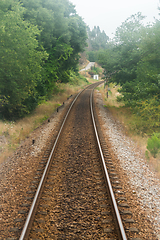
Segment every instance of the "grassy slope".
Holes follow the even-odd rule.
[[[102,87],[99,89],[102,95],[104,103],[108,108],[112,114],[114,118],[120,122],[123,126],[123,127],[125,134],[129,136],[133,141],[137,143],[137,145],[144,155],[146,159],[146,160],[154,171],[158,173],[157,174],[160,178],[160,152],[157,156],[157,158],[153,158],[149,152],[148,152],[146,147],[147,145],[148,135],[146,134],[141,134],[141,129],[140,131],[141,123],[141,119],[134,115],[132,113],[129,108],[124,107],[122,103],[118,103],[116,100],[117,95],[119,94],[117,91],[118,87],[116,87],[112,85],[111,84],[108,99],[106,92],[107,90]]]
[[[61,89],[58,94],[54,95],[52,99],[49,101],[43,103],[37,107],[33,113],[29,115],[22,119],[15,122],[10,122],[8,121],[4,122],[0,121],[0,163],[1,163],[8,157],[13,154],[13,153],[19,145],[21,141],[25,139],[33,130],[43,123],[46,119],[50,117],[57,108],[60,105],[71,95],[79,91],[87,85],[86,81],[84,81],[81,79],[77,81],[77,85],[65,84],[60,84],[60,89]],[[88,79],[90,83],[92,81]]]

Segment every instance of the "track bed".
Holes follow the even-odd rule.
[[[104,157],[104,163],[111,181],[112,187],[123,223],[122,230],[120,230],[114,213],[113,206],[106,182],[106,176],[103,168],[101,152],[98,146],[95,132],[93,126],[90,105],[90,97],[92,90],[95,86],[93,84],[83,91],[75,102],[68,116],[55,146],[55,139],[49,143],[43,156],[40,160],[37,166],[37,170],[30,186],[30,191],[27,192],[28,196],[23,201],[22,208],[17,217],[15,225],[15,230],[10,239],[28,239],[33,240],[50,239],[106,239],[113,240],[122,239],[139,240],[138,236],[138,232],[126,199],[124,195],[112,161],[104,140],[98,121],[98,116],[95,117]],[[24,224],[24,219],[27,217],[28,211],[30,213],[35,199],[34,195],[39,188],[43,173],[45,168],[46,172],[43,184],[36,202],[31,219],[28,225]],[[122,232],[123,228],[125,230],[123,236]],[[23,231],[21,232],[23,225],[24,225]],[[54,152],[52,147],[54,144]],[[23,213],[23,220],[21,217]],[[46,165],[48,166],[46,171]]]

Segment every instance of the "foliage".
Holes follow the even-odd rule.
[[[35,89],[38,83],[41,79],[41,72],[42,68],[41,66],[44,60],[47,59],[47,53],[41,47],[41,51],[37,51],[38,43],[36,39],[36,35],[38,36],[40,32],[37,27],[23,20],[23,16],[24,10],[20,4],[12,2],[4,1],[0,3],[0,57],[0,109],[2,114],[7,117],[19,116],[23,116],[24,113],[28,113],[37,103],[37,98]],[[14,5],[9,5],[11,3]],[[9,8],[7,12],[7,7]]]
[[[98,67],[96,67],[95,65],[92,67],[91,68],[88,72],[91,76],[95,75],[103,73],[102,72],[102,70]]]
[[[141,21],[145,18],[139,13],[134,15],[129,18],[117,29],[115,37],[113,41],[107,44],[108,46],[106,50],[100,50],[98,53],[98,63],[104,68],[106,80],[109,82],[114,82],[122,87],[118,90],[121,94],[118,98],[119,101],[123,101],[126,107],[131,108],[133,113],[141,118],[141,123],[145,124],[145,126],[139,126],[143,132],[150,131],[148,132],[158,131],[160,127],[159,121],[160,103],[160,47],[159,49],[160,41],[160,22],[157,20],[154,24],[144,27]]]
[[[93,51],[97,51],[101,49],[106,49],[107,43],[109,39],[109,38],[103,30],[102,33],[99,26],[94,26],[94,27],[92,30],[92,32],[88,26],[88,47],[90,52],[90,50]]]
[[[70,79],[69,84],[74,86],[77,85],[78,86],[82,84],[83,81],[83,85],[84,83],[89,84],[88,80],[83,76],[81,74],[77,73],[76,74],[73,70],[70,75]]]
[[[145,151],[145,156],[148,161],[149,161],[150,157],[149,159],[149,152],[147,151]]]
[[[27,10],[24,16],[26,20],[30,21],[36,25],[41,29],[41,34],[39,38],[39,43],[42,45],[49,55],[49,58],[45,65],[46,73],[45,80],[49,82],[49,86],[54,86],[54,81],[69,82],[70,71],[72,68],[77,71],[77,65],[79,58],[79,52],[82,52],[86,44],[87,35],[86,30],[86,26],[81,17],[77,16],[74,6],[69,1],[65,0],[58,1],[54,0],[51,1],[49,0],[43,2],[39,0],[34,1],[22,0],[24,6]],[[50,91],[52,89],[49,87]]]
[[[147,144],[147,148],[153,156],[155,159],[160,149],[160,134],[153,134],[151,138],[148,139]]]
[[[114,41],[108,44],[108,48],[104,51],[100,51],[98,56],[99,62],[105,69],[106,73],[106,75],[110,77],[110,74],[114,74],[112,78],[114,78],[115,83],[123,85],[124,83],[133,81],[136,77],[136,66],[139,61],[140,57],[140,52],[138,48],[138,43],[139,45],[141,31],[142,27],[141,22],[142,21],[144,17],[139,13],[135,15],[133,15],[129,18],[118,28],[117,27],[116,35]]]
[[[92,62],[97,62],[98,58],[97,57],[97,52],[102,49],[106,49],[108,47],[107,43],[108,45],[109,38],[103,30],[102,33],[99,26],[94,26],[94,27],[92,30],[92,32],[88,26],[88,47],[87,52],[88,60]]]
[[[79,17],[76,13],[74,5],[67,0],[62,0],[58,1],[54,0],[48,0],[44,1],[38,0],[33,1],[29,0],[4,0],[0,2],[0,89],[0,108],[1,116],[9,118],[15,118],[24,116],[24,114],[31,112],[41,100],[47,100],[56,90],[56,82],[63,82],[65,83],[70,81],[70,75],[72,71],[78,72],[77,64],[79,57],[79,53],[82,52],[86,44],[87,35],[86,26],[81,17]]]
[[[97,60],[97,51],[88,51],[87,53],[87,57],[90,62],[97,62],[98,58]]]

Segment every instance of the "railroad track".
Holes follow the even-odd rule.
[[[95,111],[94,101],[92,96],[93,90],[100,83],[96,83],[88,87],[77,96],[72,103],[66,116],[51,150],[46,151],[45,156],[40,161],[36,176],[32,183],[32,191],[29,192],[28,200],[33,199],[28,215],[20,236],[18,240],[30,239],[34,240],[49,239],[54,239],[58,240],[67,239],[108,239],[112,240],[121,239],[125,240],[128,239],[138,240],[138,231],[134,226],[134,221],[132,218],[132,214],[128,209],[129,207],[121,189],[120,183],[115,171],[113,164],[105,144]],[[26,199],[24,203],[24,208],[29,206]]]

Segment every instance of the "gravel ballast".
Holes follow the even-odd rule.
[[[0,205],[0,239],[6,239],[6,237],[11,237],[10,232],[10,228],[14,226],[13,220],[17,217],[17,213],[22,203],[23,203],[24,195],[29,189],[29,184],[34,175],[34,173],[38,165],[39,161],[43,155],[44,147],[50,137],[54,134],[63,114],[63,110],[53,114],[50,123],[44,124],[33,132],[19,147],[15,153],[4,163],[0,165],[0,183],[1,181],[0,194],[1,198]],[[122,168],[128,177],[128,185],[132,187],[135,195],[140,203],[141,207],[146,213],[148,219],[153,225],[158,240],[160,240],[160,181],[152,171],[151,171],[142,154],[138,149],[133,141],[122,132],[120,125],[113,118],[107,109],[103,106],[103,102],[100,93],[97,93],[96,96],[99,113],[103,123],[103,132],[109,140],[112,150],[119,161]],[[34,144],[32,144],[32,139],[36,140]],[[71,101],[68,101],[67,105]],[[153,240],[149,238],[148,240]]]
[[[134,142],[127,136],[123,133],[122,128],[119,123],[116,122],[109,111],[103,106],[103,102],[100,93],[97,92],[97,102],[99,106],[99,113],[101,118],[103,122],[103,127],[104,135],[106,135],[109,140],[112,149],[115,155],[118,159],[129,180],[129,184],[134,188],[133,193],[136,194],[139,201],[142,209],[145,211],[149,221],[153,224],[154,229],[158,239],[160,239],[160,180],[156,176],[155,172],[152,172],[143,155]]]

